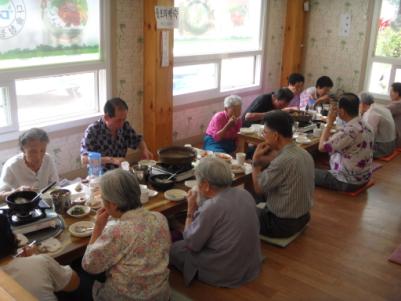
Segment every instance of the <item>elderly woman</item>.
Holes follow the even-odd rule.
[[[140,201],[140,188],[135,175],[121,169],[117,169],[108,172],[101,178],[100,185],[104,208],[99,209],[96,217],[95,226],[84,256],[82,262],[82,266],[85,271],[94,274],[106,272],[106,283],[95,282],[92,291],[94,300],[169,300],[169,271],[167,267],[169,262],[170,234],[166,218],[158,212],[149,211],[143,208]],[[107,224],[109,217],[113,217],[117,221],[111,224]]]
[[[227,163],[217,158],[205,158],[200,161],[195,170],[196,179],[198,184],[199,201],[197,201],[197,193],[191,192],[187,199],[188,203],[187,216],[184,233],[184,240],[174,243],[170,252],[170,263],[184,273],[184,279],[187,286],[196,276],[200,280],[209,284],[221,287],[237,287],[256,278],[260,272],[261,254],[259,235],[259,224],[253,197],[244,189],[230,187],[232,181],[231,170]]]
[[[0,214],[0,267],[23,287],[39,300],[57,301],[55,292],[70,292],[77,289],[80,281],[78,275],[68,266],[62,266],[56,262],[53,258],[47,255],[33,255],[34,250],[31,248],[25,248],[21,256],[14,257],[17,251],[18,244],[16,238],[11,229],[7,216]]]
[[[4,198],[15,190],[30,189],[38,190],[43,188],[54,181],[58,181],[58,176],[55,163],[48,153],[46,153],[46,149],[49,142],[49,138],[47,134],[44,130],[37,128],[33,128],[21,134],[19,138],[19,147],[22,152],[14,156],[6,161],[3,167],[0,180],[0,197]]]
[[[204,149],[216,152],[233,153],[236,148],[236,144],[237,134],[241,127],[242,123],[240,116],[241,114],[242,101],[240,96],[232,95],[225,98],[224,103],[224,111],[218,112],[213,116],[208,126],[204,140]]]

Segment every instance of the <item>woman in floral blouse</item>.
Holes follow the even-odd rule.
[[[167,219],[158,212],[151,212],[141,207],[140,198],[140,188],[135,175],[120,169],[107,172],[101,179],[100,184],[104,207],[98,211],[94,229],[82,262],[82,267],[88,272],[94,274],[106,272],[106,283],[95,282],[92,291],[94,300],[168,300],[170,291],[168,282],[169,276],[168,264],[169,258],[169,250],[171,242]],[[108,223],[109,216],[116,218],[116,223]]]

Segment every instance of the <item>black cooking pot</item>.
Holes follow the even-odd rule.
[[[13,193],[6,197],[6,202],[10,209],[13,211],[22,215],[27,215],[31,211],[37,208],[40,200],[40,196],[34,200],[33,200],[37,195],[37,193],[33,191],[18,191]]]
[[[193,148],[189,147],[176,146],[172,146],[170,147],[162,148],[157,151],[159,158],[159,162],[162,163],[170,165],[182,165],[189,164],[196,159],[197,154],[195,150]]]

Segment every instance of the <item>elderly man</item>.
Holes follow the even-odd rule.
[[[125,101],[120,98],[114,98],[107,101],[104,107],[104,116],[99,120],[88,126],[81,142],[81,162],[86,165],[88,162],[88,152],[95,152],[101,153],[101,161],[105,170],[109,170],[118,167],[122,161],[126,161],[127,148],[137,149],[138,148],[143,158],[148,159],[154,157],[148,149],[142,136],[137,134],[126,120],[128,111],[128,107]]]
[[[199,199],[197,203],[197,193],[190,193],[188,197],[188,208],[183,240],[174,243],[170,252],[170,263],[183,272],[185,281],[187,285],[197,276],[198,280],[220,287],[237,287],[256,278],[260,271],[261,253],[259,235],[259,225],[252,196],[244,189],[230,187],[232,181],[231,170],[228,164],[217,158],[203,158],[195,169],[195,175],[198,183]]]
[[[264,94],[257,97],[250,105],[247,109],[242,116],[242,122],[244,127],[250,127],[252,124],[259,123],[262,121],[266,113],[272,110],[278,109],[282,109],[286,108],[294,96],[293,92],[287,88],[279,88],[275,93]]]
[[[384,106],[375,104],[373,96],[369,93],[362,93],[360,96],[360,105],[359,110],[363,120],[372,130],[374,135],[373,157],[376,158],[389,155],[394,151],[395,145],[396,134],[395,129],[395,125],[394,120],[390,111]]]
[[[266,200],[265,208],[261,209],[257,208],[261,226],[260,233],[270,237],[289,237],[298,232],[307,224],[310,219],[309,211],[313,205],[314,182],[314,163],[310,154],[306,151],[295,144],[292,140],[292,128],[293,120],[289,114],[279,110],[275,110],[266,114],[264,121],[265,125],[264,132],[265,141],[258,145],[253,156],[253,170],[252,175],[255,192],[264,195]]]
[[[396,82],[391,85],[390,92],[391,105],[390,103],[388,106],[388,108],[391,112],[394,119],[396,130],[396,147],[401,148],[401,84],[400,82]]]
[[[374,136],[372,131],[358,115],[359,104],[359,100],[358,96],[352,93],[344,93],[340,98],[338,104],[338,109],[332,105],[327,120],[327,124],[320,138],[319,147],[319,151],[329,153],[330,157],[330,171],[318,169],[315,170],[315,185],[331,189],[342,191],[355,191],[368,182],[372,173],[371,169],[372,165],[373,147]],[[338,113],[339,118],[345,122],[345,126],[337,131],[334,135],[330,137],[330,133]]]

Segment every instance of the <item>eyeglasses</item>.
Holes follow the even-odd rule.
[[[263,133],[264,136],[266,136],[271,133],[273,133],[275,132],[267,128],[264,128],[262,133]]]

